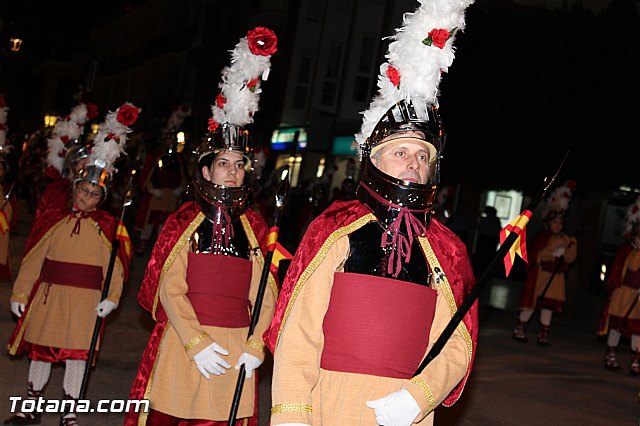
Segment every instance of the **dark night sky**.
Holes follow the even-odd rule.
[[[575,178],[581,191],[611,190],[622,184],[640,187],[640,176],[636,165],[640,156],[638,137],[640,133],[640,84],[637,77],[640,73],[640,19],[636,2],[628,0],[613,0],[597,14],[573,1],[564,9],[528,8],[497,0],[479,0],[467,10],[467,28],[456,40],[457,58],[441,84],[441,108],[448,135],[443,178],[453,183],[464,182],[479,186],[514,188],[537,191],[542,177],[554,169],[568,149],[571,154],[560,179]],[[77,36],[97,22],[136,4],[132,1],[65,1],[49,2],[0,0],[0,15],[5,22],[4,33],[15,31],[30,42],[34,40],[36,54],[46,55],[55,43],[82,48],[83,38]],[[78,21],[74,13],[80,13],[83,18]]]

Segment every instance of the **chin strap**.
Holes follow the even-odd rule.
[[[360,185],[378,202],[389,206],[389,210],[394,209],[399,211],[398,215],[391,223],[383,233],[381,240],[381,249],[391,248],[387,268],[387,272],[397,278],[401,270],[403,257],[406,264],[410,261],[412,245],[415,237],[426,234],[426,227],[412,212],[425,212],[422,210],[414,210],[394,204],[385,199],[370,188],[360,181]],[[406,235],[401,230],[403,223],[406,231]]]
[[[213,225],[212,243],[212,247],[221,247],[228,248],[231,239],[234,235],[234,230],[232,225],[231,227],[231,218],[226,209],[226,208],[221,205],[217,207],[218,213],[216,220]]]

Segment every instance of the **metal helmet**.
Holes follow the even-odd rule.
[[[379,219],[392,219],[388,214],[390,206],[401,208],[407,208],[426,225],[430,222],[434,207],[434,202],[440,179],[440,164],[441,154],[445,144],[445,134],[438,112],[437,107],[418,97],[408,101],[404,100],[393,105],[378,122],[372,133],[362,146],[362,157],[359,187],[357,191],[357,198],[370,207]],[[423,141],[429,153],[429,172],[428,181],[424,184],[405,181],[386,174],[375,166],[371,160],[386,144],[401,139],[405,135]]]
[[[78,183],[83,181],[91,183],[102,188],[103,191],[100,203],[102,203],[107,197],[109,187],[112,179],[110,173],[105,169],[95,165],[91,165],[83,168],[79,171],[77,176],[74,180],[74,190]]]
[[[249,131],[240,126],[225,123],[212,132],[196,151],[198,159],[194,178],[187,188],[187,192],[201,208],[204,214],[211,220],[215,222],[220,220],[220,207],[224,208],[232,219],[236,218],[246,209],[249,192],[249,188],[247,184],[248,174],[252,171],[253,157],[253,150],[250,144]],[[202,174],[202,168],[212,164],[217,155],[226,151],[237,152],[245,158],[245,178],[243,184],[238,187],[232,187],[216,184],[206,179]]]
[[[70,143],[70,147],[66,150],[64,160],[62,174],[65,177],[69,177],[73,178],[75,174],[75,167],[81,160],[89,157],[91,150],[91,146],[82,144],[77,140]]]

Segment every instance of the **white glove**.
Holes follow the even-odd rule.
[[[246,371],[245,379],[250,379],[254,370],[258,368],[263,362],[254,356],[245,352],[240,355],[234,369],[239,370],[241,365],[245,363],[245,373]]]
[[[173,192],[176,196],[180,196],[183,192],[183,188],[181,186],[179,187],[174,188]]]
[[[21,317],[25,309],[25,304],[18,302],[10,302],[11,310],[11,312],[19,318]]]
[[[230,366],[219,354],[224,355],[228,355],[228,351],[216,343],[215,342],[199,352],[194,356],[194,360],[199,370],[206,379],[210,379],[209,373],[216,375],[226,374],[225,368],[229,370]]]
[[[560,246],[553,250],[553,257],[559,257],[563,256],[566,250],[566,248],[562,246]]]
[[[109,300],[105,299],[99,303],[96,308],[97,315],[102,318],[104,318],[112,312],[117,306],[117,304]]]
[[[151,192],[153,196],[160,199],[161,197],[162,199],[162,191],[160,189],[154,188]]]
[[[410,426],[421,411],[416,401],[406,389],[401,390],[390,394],[380,399],[370,401],[366,401],[366,405],[374,410],[376,420],[379,425],[390,426]]]

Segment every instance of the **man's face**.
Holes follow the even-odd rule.
[[[562,232],[563,226],[563,221],[560,217],[556,217],[549,222],[549,229],[551,233],[556,234]]]
[[[100,202],[103,194],[103,190],[101,187],[85,181],[82,181],[75,185],[74,198],[74,205],[79,211],[88,212],[94,210]]]
[[[210,167],[204,166],[202,169],[202,173],[205,179],[217,185],[222,185],[230,187],[241,187],[245,174],[245,168],[244,157],[239,153],[231,151],[224,151],[217,155]]]
[[[413,183],[426,184],[429,178],[430,173],[429,160],[429,152],[423,141],[411,137],[407,138],[398,138],[386,143],[380,150],[380,151],[371,157],[373,164],[383,172],[391,176],[404,181]]]

